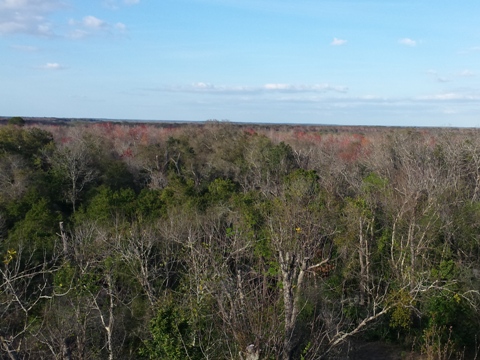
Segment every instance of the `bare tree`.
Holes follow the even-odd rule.
[[[77,200],[87,184],[91,182],[96,178],[97,174],[93,163],[92,150],[86,140],[82,137],[78,137],[66,143],[59,145],[52,153],[46,152],[48,159],[59,175],[66,179],[68,186],[65,192],[66,197],[71,204],[74,213],[76,210]]]
[[[5,352],[10,359],[16,359],[23,358],[26,353],[36,353],[36,345],[30,346],[31,341],[42,329],[42,324],[38,325],[32,318],[47,302],[53,299],[65,296],[71,288],[67,286],[62,289],[56,289],[52,284],[52,277],[59,271],[58,263],[59,257],[55,255],[49,259],[45,256],[43,263],[36,265],[32,253],[30,255],[23,251],[23,246],[7,250],[3,257],[3,265],[0,269],[0,315],[2,319],[0,330],[1,349]]]

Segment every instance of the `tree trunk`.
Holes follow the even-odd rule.
[[[2,336],[0,336],[0,340],[2,344],[2,346],[6,352],[8,356],[11,360],[20,360],[16,351],[12,346],[10,342]]]
[[[67,338],[65,338],[63,343],[62,346],[62,359],[65,360],[72,360],[72,356],[69,344],[69,339]]]
[[[295,254],[279,252],[280,265],[282,273],[284,301],[285,331],[283,349],[283,360],[292,360],[293,352],[298,341],[295,337],[295,329],[300,307],[300,295],[306,267],[306,261],[303,261],[300,267],[296,258]]]

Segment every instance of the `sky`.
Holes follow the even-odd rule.
[[[177,120],[202,121],[211,119],[241,122],[354,125],[480,127],[480,2],[472,0],[457,2],[449,0],[175,0],[0,0],[0,116],[23,116],[149,120]]]

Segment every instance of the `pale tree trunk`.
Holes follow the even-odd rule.
[[[245,358],[244,359],[241,353],[239,354],[241,359],[244,360],[259,360],[260,358],[260,354],[258,349],[254,344],[250,344],[252,345],[247,346]]]
[[[54,153],[50,154],[46,154],[50,162],[57,171],[64,177],[66,182],[68,182],[69,188],[65,194],[72,206],[72,210],[75,214],[80,193],[84,190],[85,186],[94,180],[97,174],[93,167],[93,159],[89,146],[83,138],[78,138],[56,149]]]
[[[2,344],[2,346],[4,350],[7,354],[10,359],[11,360],[19,360],[18,354],[9,341],[2,336],[0,336],[0,340]]]
[[[369,220],[365,218],[361,217],[359,220],[359,242],[358,253],[360,268],[360,296],[359,303],[362,307],[367,302],[369,305],[370,301],[368,295],[370,291],[369,289],[371,281],[370,270],[371,263],[370,256],[370,249],[369,236],[374,236],[372,235],[373,229],[373,219]]]
[[[66,338],[63,343],[62,346],[62,359],[65,360],[72,360],[72,356],[69,344],[68,343],[68,338]]]
[[[295,343],[294,334],[296,319],[298,313],[298,309],[296,306],[296,296],[299,290],[298,287],[302,284],[298,284],[298,279],[296,279],[298,271],[296,262],[295,255],[288,252],[284,253],[281,250],[279,253],[281,270],[283,283],[284,308],[285,328],[283,351],[283,360],[290,360]],[[293,289],[296,282],[297,289]]]
[[[301,308],[301,297],[306,273],[319,268],[328,262],[329,258],[323,259],[318,263],[307,267],[308,258],[303,258],[300,262],[296,255],[290,252],[279,251],[279,257],[280,267],[282,275],[283,287],[285,330],[284,334],[283,351],[282,356],[283,360],[291,360],[296,346],[298,345],[298,340],[295,336],[295,330],[299,313]]]
[[[363,233],[363,220],[364,219],[360,218],[359,223],[359,245],[358,250],[360,269],[360,298],[359,303],[361,306],[365,305],[365,299],[367,292],[367,280],[368,274],[367,276],[368,249],[366,245],[366,240]]]
[[[106,346],[108,353],[108,360],[114,360],[113,345],[113,339],[114,319],[114,315],[113,311],[115,306],[114,299],[113,289],[112,276],[110,273],[107,273],[106,278],[107,286],[108,306],[108,318],[104,315],[100,306],[97,301],[98,293],[95,297],[92,293],[93,302],[95,306],[95,309],[99,312],[99,316],[103,327],[106,333]]]
[[[107,347],[109,355],[108,358],[110,360],[114,360],[113,351],[113,344],[112,337],[114,321],[114,312],[113,314],[114,306],[114,299],[113,290],[112,277],[111,274],[107,274],[108,295],[109,301],[108,324],[106,327],[104,322],[105,329],[107,333]]]

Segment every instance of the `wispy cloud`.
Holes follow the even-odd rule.
[[[193,92],[217,94],[234,94],[273,93],[319,93],[332,92],[345,93],[348,91],[348,87],[344,86],[337,86],[328,84],[298,85],[279,83],[271,83],[260,86],[240,86],[218,85],[203,82],[199,82],[186,86],[175,86],[155,88],[150,90],[178,92]]]
[[[131,6],[132,5],[136,5],[140,3],[140,0],[103,0],[102,2],[103,6],[104,6],[110,9],[115,10],[119,9],[119,8],[122,4]]]
[[[84,27],[97,30],[97,29],[101,29],[107,26],[106,22],[94,16],[90,16],[83,17],[82,24]]]
[[[115,24],[111,24],[101,19],[91,15],[85,17],[79,21],[72,19],[69,21],[69,25],[76,28],[70,32],[69,37],[75,39],[79,39],[87,37],[96,34],[104,32],[109,33],[122,33],[126,32],[127,28],[125,24],[119,22]]]
[[[437,79],[436,80],[441,83],[446,83],[452,81],[449,78],[445,77],[437,77]]]
[[[461,71],[456,74],[457,76],[462,77],[474,77],[476,75],[473,71],[466,69],[465,69]]]
[[[400,44],[408,46],[413,47],[417,46],[418,42],[418,41],[408,38],[403,38],[398,41]]]
[[[127,26],[123,23],[119,22],[114,25],[114,28],[121,32],[125,32],[127,30]]]
[[[427,75],[428,75],[436,81],[439,82],[443,83],[450,82],[455,78],[464,78],[475,77],[476,75],[472,70],[466,69],[457,72],[451,73],[448,77],[446,76],[442,76],[435,70],[431,69],[427,71]]]
[[[452,80],[448,77],[442,76],[435,70],[431,69],[427,71],[427,75],[428,75],[434,80],[438,82],[444,83],[449,82]]]
[[[35,46],[23,45],[11,45],[10,48],[16,50],[16,51],[27,52],[35,52],[39,50],[39,48]]]
[[[341,39],[335,37],[331,43],[329,43],[333,46],[341,46],[347,43],[347,40]]]
[[[23,33],[41,36],[53,36],[53,27],[47,16],[55,11],[66,7],[63,1],[57,0],[0,0],[0,35]]]
[[[458,54],[462,54],[463,55],[472,53],[476,53],[476,52],[480,51],[480,46],[474,46],[464,49],[458,51]]]
[[[267,91],[292,92],[294,93],[299,92],[329,92],[327,91],[341,92],[343,93],[348,91],[348,88],[344,86],[335,86],[328,84],[301,85],[281,84],[264,84],[263,89]]]
[[[450,93],[445,93],[432,95],[422,96],[415,98],[418,100],[440,101],[461,101],[459,100],[468,101],[476,101],[480,100],[480,96],[478,95],[468,95],[459,93],[449,92]]]
[[[62,26],[53,20],[52,14],[62,10],[68,9],[70,5],[66,0],[0,0],[0,36],[14,34],[28,34],[36,36],[52,37],[53,36],[65,36],[76,39],[102,32],[108,32],[112,34],[126,32],[127,28],[125,24],[119,22],[111,24],[95,16],[91,15],[86,16],[80,20],[70,20],[69,25],[74,28],[61,33]],[[107,0],[108,3],[116,4],[118,2],[124,5],[134,5],[140,3],[140,0],[119,0],[113,1]]]
[[[44,65],[38,67],[39,69],[48,70],[61,70],[66,69],[66,67],[58,63],[54,62],[55,63],[47,63]]]
[[[454,90],[440,93],[434,94],[425,95],[414,98],[414,100],[421,101],[451,102],[478,102],[480,99],[480,91],[475,89],[467,88],[452,89]]]

